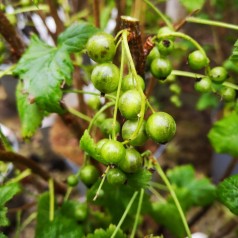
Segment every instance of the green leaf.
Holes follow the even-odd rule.
[[[175,168],[167,170],[167,175],[171,183],[176,185],[178,187],[186,187],[190,182],[192,180],[195,178],[195,173],[194,168],[190,165],[185,165],[183,166],[176,166]]]
[[[238,138],[238,116],[236,113],[232,113],[226,117],[216,122],[211,129],[208,135],[208,137],[213,147],[217,153],[227,153],[233,156],[238,156],[238,148],[237,144]]]
[[[152,204],[153,211],[152,209],[152,214],[151,214],[154,220],[158,223],[166,227],[172,234],[178,238],[184,238],[186,233],[180,216],[176,207],[174,204],[171,204],[167,202],[163,203],[159,202],[156,202]]]
[[[204,93],[206,94],[202,94],[197,102],[196,107],[196,109],[201,111],[206,109],[209,108],[213,108],[217,107],[218,103],[219,103],[218,99],[214,94],[210,93]]]
[[[0,238],[8,238],[2,233],[0,233]]]
[[[205,2],[205,0],[198,0],[194,1],[188,0],[180,0],[180,2],[187,10],[191,12],[192,11],[199,9],[201,9],[203,6]]]
[[[105,230],[100,228],[101,229],[96,229],[93,234],[89,234],[85,237],[88,238],[109,238],[111,237],[113,233],[116,228],[116,226],[112,224],[110,224],[110,226],[106,229]],[[116,238],[126,238],[127,236],[125,235],[121,229],[119,229],[115,237]]]
[[[193,206],[205,206],[212,203],[214,201],[215,197],[216,187],[210,182],[211,181],[207,178],[196,179],[195,174],[194,168],[190,165],[185,165],[183,166],[178,166],[171,170],[168,170],[167,175],[172,184],[176,186],[175,191],[181,203],[182,207],[186,210]],[[176,189],[178,188],[182,188],[184,190]],[[188,198],[190,199],[186,199],[186,197]]]
[[[14,71],[14,74],[20,77],[23,81],[23,89],[24,93],[28,95],[29,100],[36,103],[42,110],[50,112],[62,112],[62,108],[59,104],[63,94],[62,89],[62,85],[65,83],[71,85],[72,81],[71,72],[72,74],[73,66],[70,57],[68,53],[65,49],[52,47],[48,45],[41,41],[36,35],[32,36],[30,45],[18,63]]]
[[[64,32],[60,34],[58,38],[58,43],[60,47],[68,51],[70,53],[74,52],[74,53],[82,51],[84,49],[89,38],[99,30],[92,25],[88,23],[82,22],[78,23],[76,23],[67,28]]]
[[[226,179],[218,185],[217,193],[219,201],[224,204],[224,205],[230,209],[230,211],[236,215],[238,215],[238,175],[236,174]]]
[[[83,135],[80,140],[80,148],[85,151],[88,155],[100,162],[104,164],[105,164],[105,162],[101,157],[99,154],[99,153],[96,148],[96,145],[93,139],[90,135],[88,131],[89,130],[85,130]]]
[[[8,184],[0,187],[0,206],[6,205],[4,204],[11,199],[15,195],[20,191],[20,187],[18,183],[10,183],[12,184]]]
[[[30,103],[28,99],[28,95],[23,92],[22,87],[22,82],[19,81],[16,92],[17,104],[17,106],[21,122],[21,133],[23,138],[29,138],[33,136],[36,131],[40,126],[44,115],[43,111],[41,110],[40,109],[36,103]]]
[[[9,221],[7,217],[7,207],[1,206],[0,207],[0,227],[8,226],[9,225]]]
[[[7,207],[5,207],[5,203],[12,199],[14,195],[15,195],[20,191],[20,187],[19,184],[15,183],[10,184],[6,185],[0,187],[0,226],[5,226],[9,225],[9,222],[6,216],[7,214]]]
[[[55,210],[54,219],[53,221],[49,221],[49,194],[48,192],[41,195],[38,202],[37,219],[36,233],[35,237],[38,238],[65,238],[65,237],[69,238],[82,237],[83,235],[83,229],[82,225],[78,224],[73,215],[74,208],[74,204],[70,202],[64,202],[63,205]]]
[[[237,40],[234,45],[233,48],[231,56],[230,55],[230,60],[234,63],[238,63],[238,40]]]
[[[145,169],[142,169],[137,172],[138,173],[127,174],[127,185],[133,188],[133,189],[138,190],[142,188],[147,188],[152,177],[152,173]]]

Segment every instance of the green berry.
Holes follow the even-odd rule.
[[[78,176],[74,175],[69,175],[67,179],[67,184],[72,187],[76,186],[78,184],[79,180]]]
[[[90,95],[90,96],[87,101],[87,105],[94,110],[96,110],[100,107],[101,103],[99,96],[94,95]]]
[[[81,203],[77,204],[76,208],[75,206],[74,215],[75,219],[79,222],[81,222],[85,221],[88,215],[88,207],[86,203]]]
[[[102,63],[108,62],[112,60],[116,52],[116,47],[115,45],[113,36],[109,34],[103,32],[99,32],[94,35],[89,39],[86,47],[89,57],[95,61],[95,62]]]
[[[199,70],[207,66],[209,61],[208,60],[206,56],[199,50],[197,50],[189,54],[188,59],[188,63],[191,69],[195,70]]]
[[[139,87],[141,87],[144,92],[145,86],[145,84],[143,78],[141,76],[137,75],[137,80],[135,80],[135,78],[131,75],[133,74],[129,74],[123,78],[121,87],[123,91],[126,91],[137,88],[137,81],[138,79]]]
[[[132,148],[128,148],[130,149],[126,149],[126,154],[124,159],[120,161],[119,166],[121,169],[123,171],[127,173],[134,173],[138,171],[138,170],[142,168],[143,163],[143,159],[140,154],[139,152]]]
[[[171,92],[172,92],[179,95],[181,92],[181,88],[178,84],[174,83],[172,84],[171,84],[169,88]]]
[[[147,58],[146,62],[147,60],[147,65],[151,65],[152,61],[156,58],[160,58],[160,54],[158,48],[159,47],[153,47],[153,49],[152,49],[147,57]]]
[[[195,90],[201,93],[205,93],[211,91],[212,85],[212,83],[209,77],[205,77],[195,83],[194,86]]]
[[[120,170],[121,169],[115,168],[113,168],[109,170],[107,174],[107,180],[109,184],[116,185],[120,185],[125,183],[127,178],[126,177],[125,173]]]
[[[125,153],[126,153],[125,149],[122,143],[119,142],[114,140],[110,140],[105,143],[104,144],[101,149],[101,155],[104,161],[106,161],[107,164],[117,164],[125,157]]]
[[[221,66],[216,66],[218,67],[213,67],[215,68],[211,69],[210,74],[209,74],[212,81],[213,82],[219,84],[223,83],[226,80],[228,76],[228,74],[225,68]]]
[[[177,108],[178,106],[178,108],[182,106],[182,103],[179,97],[177,96],[179,95],[174,95],[170,97],[170,102],[176,106]]]
[[[157,112],[153,114],[147,119],[146,126],[146,131],[148,136],[154,141],[158,143],[163,144],[169,142],[174,136],[176,132],[176,124],[172,116],[165,112]]]
[[[119,109],[122,115],[127,119],[133,119],[137,118],[139,113],[141,109],[141,102],[142,100],[140,94],[137,90],[133,89],[127,91],[122,94],[119,100]]]
[[[108,118],[102,122],[101,129],[103,133],[103,134],[107,136],[112,135],[113,127],[113,123],[114,119],[112,118]],[[120,131],[120,125],[118,121],[116,121],[115,128],[115,134],[117,135]]]
[[[228,88],[224,87],[221,91],[221,95],[224,101],[229,102],[234,101],[236,97],[236,90],[232,88]]]
[[[170,74],[172,71],[172,67],[171,63],[168,59],[164,58],[157,58],[153,60],[151,64],[151,71],[152,75],[158,79],[163,80],[167,78]]]
[[[80,170],[79,176],[81,180],[85,185],[90,186],[94,184],[97,180],[99,176],[99,172],[95,166],[88,164],[90,165],[87,165],[83,166]]]
[[[136,129],[138,125],[138,120],[133,120],[135,121],[130,120],[128,120],[123,124],[122,129],[122,137],[124,140],[128,140],[136,130]],[[145,126],[146,122],[144,120],[142,124],[142,125],[139,130],[135,138],[131,140],[130,141],[129,143],[134,146],[140,146],[144,145],[144,144],[148,138],[145,130]]]
[[[98,65],[93,69],[91,77],[92,82],[96,89],[97,89],[103,93],[111,93],[117,89],[119,81],[119,70],[117,66],[111,63],[105,63]]]
[[[162,56],[166,56],[170,54],[174,49],[174,44],[173,40],[169,39],[164,39],[160,41],[157,45],[159,52]]]
[[[172,29],[166,26],[165,27],[161,27],[158,32],[157,35],[157,37],[161,38],[163,35],[168,35],[169,34],[174,32]],[[166,36],[166,38],[173,40],[175,38],[172,36],[168,37]]]

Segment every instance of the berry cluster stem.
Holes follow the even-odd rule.
[[[235,30],[238,30],[238,26],[236,25],[222,22],[210,20],[202,19],[190,16],[191,17],[187,17],[186,20],[188,22],[202,24],[213,26],[221,27]]]
[[[104,182],[105,182],[106,176],[110,168],[110,166],[108,166],[102,176],[102,180],[100,184],[94,197],[93,200],[94,202],[96,200],[102,187]]]
[[[129,140],[130,140],[134,139],[137,135],[142,125],[144,117],[145,111],[146,98],[141,87],[139,85],[139,81],[137,75],[137,73],[135,67],[130,51],[127,39],[128,32],[126,29],[122,34],[122,42],[124,46],[126,55],[129,62],[130,67],[132,74],[132,75],[135,79],[137,84],[137,89],[139,92],[142,100],[141,105],[141,109],[139,115],[139,120],[138,125],[136,129]]]
[[[54,196],[54,184],[52,179],[49,179],[49,189],[50,205],[49,216],[49,220],[52,221],[54,220],[54,199],[55,201]]]
[[[126,209],[123,214],[118,224],[111,237],[112,238],[114,238],[116,235],[122,224],[128,213],[130,209],[138,194],[138,191],[134,192],[134,193],[126,208]]]
[[[135,236],[136,230],[138,225],[140,213],[141,211],[142,205],[144,194],[144,190],[145,189],[141,188],[139,200],[137,209],[135,221],[133,227],[132,234],[131,232],[130,238],[134,238]]]
[[[173,29],[173,25],[172,24],[161,11],[157,8],[148,0],[144,0],[144,2],[146,2],[158,15],[165,23],[170,29]]]
[[[116,130],[115,132],[116,127],[116,123],[118,108],[119,101],[121,88],[123,75],[124,66],[125,58],[125,50],[123,44],[122,46],[121,58],[120,73],[119,82],[117,92],[115,105],[114,110],[113,118],[112,133],[112,139],[115,140],[116,136]]]
[[[177,208],[183,224],[188,237],[188,238],[192,238],[190,230],[184,214],[180,204],[176,195],[166,175],[162,169],[159,163],[156,160],[155,167],[155,168],[157,172],[160,176],[163,181],[167,187],[174,201],[175,205]]]

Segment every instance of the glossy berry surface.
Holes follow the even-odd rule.
[[[133,74],[129,74],[123,78],[121,87],[122,89],[122,91],[127,91],[132,89],[136,89],[137,87],[137,82],[133,76],[131,75]],[[137,79],[139,84],[139,86],[144,92],[145,86],[145,84],[143,78],[141,76],[137,75]]]
[[[157,37],[162,37],[163,35],[167,35],[174,32],[173,30],[166,26],[162,27],[158,30]],[[172,36],[168,37],[165,37],[172,40],[175,38]]]
[[[188,63],[191,69],[195,70],[199,70],[207,66],[208,64],[208,60],[207,58],[201,51],[197,50],[189,54],[188,59]]]
[[[236,97],[236,93],[235,89],[231,88],[223,88],[221,91],[221,95],[224,101],[228,102],[233,101],[234,101]]]
[[[153,60],[151,64],[151,71],[152,75],[158,79],[164,80],[165,79],[169,76],[172,70],[172,66],[169,60],[165,58],[157,58]]]
[[[158,47],[154,46],[153,49],[152,49],[147,57],[146,61],[147,65],[150,65],[155,58],[159,58],[160,57],[160,53],[159,52]]]
[[[205,77],[203,78],[194,84],[194,87],[196,91],[203,93],[211,91],[212,83],[209,77]]]
[[[104,135],[107,136],[112,135],[113,127],[113,120],[114,122],[113,118],[108,118],[104,120],[101,125],[101,129]],[[118,121],[116,121],[115,128],[115,134],[117,135],[120,131],[120,125]]]
[[[137,90],[133,89],[134,90],[129,90],[123,93],[120,98],[119,101],[119,109],[122,115],[127,119],[133,119],[137,118],[139,113],[141,109],[141,102],[142,100],[140,94]]]
[[[164,39],[160,41],[157,45],[159,52],[162,56],[166,56],[170,54],[173,50],[174,48],[174,44],[173,40],[169,39]]]
[[[96,66],[95,67],[92,72],[91,77],[92,82],[95,87],[95,88],[104,93],[109,93],[113,92],[117,89],[119,81],[119,70],[117,66],[111,63],[104,63]]]
[[[109,170],[107,174],[107,180],[109,184],[118,185],[124,184],[125,183],[127,178],[126,177],[125,173],[120,170],[121,169],[115,168],[113,168]]]
[[[125,156],[126,151],[124,147],[120,142],[114,140],[110,140],[105,143],[104,144],[101,149],[101,155],[103,160],[106,161],[107,164],[118,164]]]
[[[91,37],[88,41],[86,47],[89,57],[95,61],[95,62],[102,63],[112,61],[113,58],[116,52],[116,47],[115,45],[113,36],[109,34],[103,32],[99,32]]]
[[[133,173],[137,172],[140,168],[142,168],[143,163],[143,159],[138,151],[132,148],[128,148],[130,149],[126,149],[126,154],[124,159],[120,161],[119,166],[124,172],[129,173]]]
[[[99,176],[99,172],[95,166],[91,165],[87,165],[83,166],[80,170],[79,176],[81,180],[85,185],[90,186],[96,182]]]
[[[215,83],[221,84],[222,83],[227,79],[228,75],[228,74],[225,68],[221,66],[217,66],[217,67],[212,68],[210,72],[210,76],[211,80]]]
[[[146,131],[148,136],[154,141],[162,144],[166,143],[172,139],[176,132],[176,124],[172,116],[165,112],[157,112],[153,114],[147,119],[146,126]]]
[[[67,179],[67,184],[72,187],[76,186],[78,184],[79,180],[79,178],[75,175],[69,175]]]
[[[128,120],[123,124],[122,129],[122,137],[124,140],[128,140],[132,135],[135,131],[137,127],[138,123],[138,120]],[[134,139],[130,140],[130,142],[129,143],[134,146],[140,146],[144,144],[148,138],[146,133],[145,128],[146,123],[147,122],[143,121],[142,125],[139,130],[137,135]]]

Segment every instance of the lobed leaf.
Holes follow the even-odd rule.
[[[66,50],[70,53],[74,52],[74,53],[82,51],[84,49],[89,38],[99,30],[92,25],[88,23],[84,22],[79,22],[81,23],[77,23],[73,24],[60,34],[58,38],[58,45],[62,48]]]
[[[31,104],[28,99],[28,95],[23,92],[22,85],[23,87],[22,82],[19,82],[17,87],[16,94],[17,102],[17,106],[21,122],[21,133],[23,138],[29,138],[33,136],[36,131],[40,126],[43,118],[44,116],[44,112],[40,109],[36,103]]]
[[[211,129],[208,135],[208,137],[213,147],[217,153],[227,153],[233,156],[238,156],[238,148],[237,144],[238,138],[238,116],[236,113],[232,113],[226,117],[216,122]]]
[[[237,64],[238,62],[238,40],[237,40],[234,45],[233,48],[232,53],[230,57],[230,59],[233,63]]]
[[[58,48],[52,47],[48,45],[43,42],[35,35],[33,35],[31,41],[30,45],[18,63],[14,71],[14,74],[20,77],[23,81],[23,89],[24,93],[28,95],[28,98],[32,103],[36,103],[41,110],[49,112],[62,112],[62,109],[60,105],[60,101],[63,94],[61,86],[65,83],[71,86],[72,80],[71,75],[73,67],[70,57],[66,49],[62,48]]]
[[[83,237],[83,229],[82,225],[78,224],[73,215],[74,208],[74,204],[70,202],[64,202],[62,206],[61,207],[56,209],[55,212],[54,220],[53,221],[49,221],[49,193],[47,192],[40,196],[38,203],[37,216],[37,222],[35,238],[63,238],[67,237],[68,238]]]
[[[238,175],[236,174],[226,179],[218,185],[217,193],[219,201],[224,204],[224,205],[230,209],[230,211],[236,215],[238,215]]]
[[[205,206],[212,203],[214,201],[215,197],[216,188],[215,187],[210,181],[208,178],[196,179],[195,174],[194,168],[190,165],[186,165],[182,166],[178,166],[173,169],[169,170],[168,169],[167,175],[172,184],[176,186],[175,189],[177,195],[181,203],[181,204],[185,211],[189,209],[190,207],[195,206]],[[190,199],[185,199],[188,198]]]
[[[15,195],[20,191],[20,187],[19,184],[15,183],[11,183],[13,184],[8,184],[1,187],[0,188],[0,226],[5,226],[9,225],[9,222],[6,215],[7,215],[7,207],[5,207],[5,203],[12,199],[14,195]]]
[[[93,234],[89,234],[84,238],[111,238],[112,235],[116,228],[116,226],[112,224],[110,224],[110,226],[106,229],[104,229],[100,228],[95,230]],[[115,238],[125,238],[127,237],[120,228],[115,236]]]

